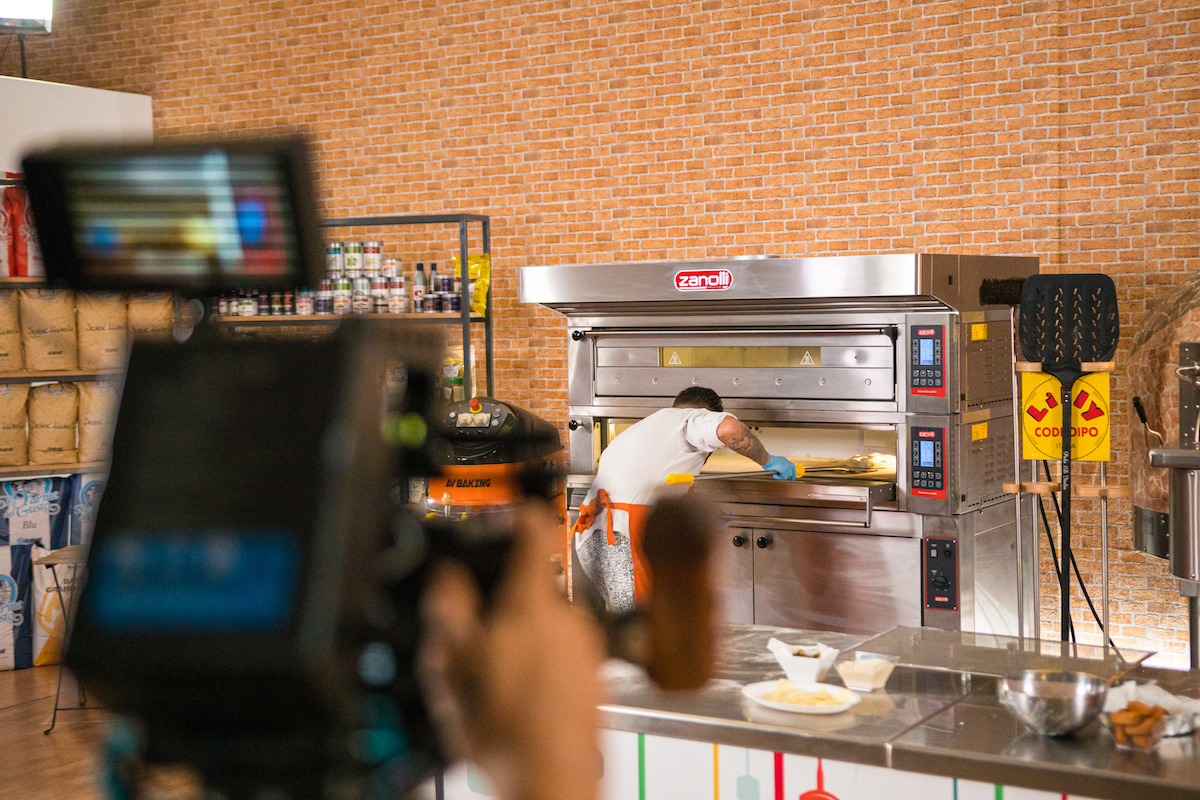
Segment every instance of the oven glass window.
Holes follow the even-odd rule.
[[[934,365],[934,359],[933,339],[923,338],[919,340],[919,365]]]
[[[934,443],[930,441],[920,441],[920,467],[934,467]]]

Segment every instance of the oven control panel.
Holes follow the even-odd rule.
[[[946,499],[946,433],[945,428],[910,427],[910,495],[941,499]]]
[[[946,345],[944,325],[912,325],[910,329],[911,346],[909,356],[909,385],[911,394],[932,397],[946,397]]]
[[[957,609],[957,576],[956,543],[954,539],[923,539],[925,570],[925,605],[926,609],[953,610]]]

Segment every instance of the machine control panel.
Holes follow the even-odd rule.
[[[930,539],[923,540],[925,568],[925,608],[933,610],[957,610],[957,578],[956,541],[951,539]]]
[[[947,498],[945,455],[945,428],[935,428],[913,427],[910,431],[910,495],[941,499]]]
[[[912,325],[910,329],[911,346],[909,356],[909,385],[911,394],[923,396],[946,397],[946,379],[945,358],[946,352],[945,325]]]
[[[468,404],[459,403],[447,410],[447,424],[456,436],[466,436],[484,434],[501,426],[511,413],[507,407],[499,403],[473,398]]]

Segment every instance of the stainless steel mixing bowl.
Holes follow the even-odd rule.
[[[1102,710],[1108,686],[1103,679],[1089,674],[1063,670],[1027,670],[1002,678],[998,684],[999,701],[1029,728],[1040,734],[1050,736],[1062,736],[1080,729],[1095,719]]]

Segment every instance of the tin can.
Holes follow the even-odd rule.
[[[258,299],[252,294],[247,292],[240,297],[238,302],[239,308],[239,315],[247,317],[256,316],[258,311]]]
[[[412,293],[412,311],[419,313],[425,311],[425,298],[423,288],[418,284],[414,282]]]
[[[356,314],[364,314],[370,312],[371,308],[371,280],[361,276],[352,279],[352,288],[351,311]]]
[[[328,274],[332,277],[344,274],[345,268],[344,256],[341,242],[328,242],[326,248],[326,269]]]
[[[343,242],[344,268],[344,274],[351,279],[363,276],[363,246],[361,242]]]
[[[228,315],[228,304],[229,300],[226,296],[222,295],[218,299],[216,313],[221,316]]]
[[[305,290],[301,289],[296,293],[295,308],[296,315],[313,315],[315,307],[315,297],[316,293],[312,290]]]
[[[371,287],[370,291],[372,302],[372,311],[375,313],[387,313],[389,309],[389,294],[388,279],[381,277],[376,277],[371,279]]]
[[[389,257],[381,259],[381,276],[387,278],[392,278],[401,275],[398,259]]]
[[[450,294],[453,290],[453,276],[449,274],[439,276],[440,290],[443,294]]]
[[[270,315],[270,294],[266,292],[259,292],[256,297],[257,309],[257,315],[262,316]]]
[[[283,315],[293,315],[296,313],[295,308],[295,294],[291,291],[285,291],[283,294]]]
[[[382,242],[378,241],[366,241],[362,243],[363,251],[362,260],[364,277],[373,278],[381,276],[382,262]]]
[[[388,313],[404,313],[407,309],[407,297],[405,291],[405,283],[403,277],[399,276],[388,279]]]
[[[445,310],[456,312],[461,311],[461,295],[454,293],[447,295],[449,305]]]
[[[270,314],[273,316],[278,316],[283,314],[283,296],[281,292],[274,292],[269,294],[269,302]]]
[[[426,296],[426,311],[430,313],[439,313],[442,311],[443,295],[439,292],[434,292]]]
[[[332,285],[332,308],[334,314],[345,314],[350,313],[351,308],[352,290],[352,279],[343,275],[333,280]]]
[[[314,311],[317,314],[330,314],[334,313],[333,306],[333,282],[327,278],[319,282],[315,300]]]

